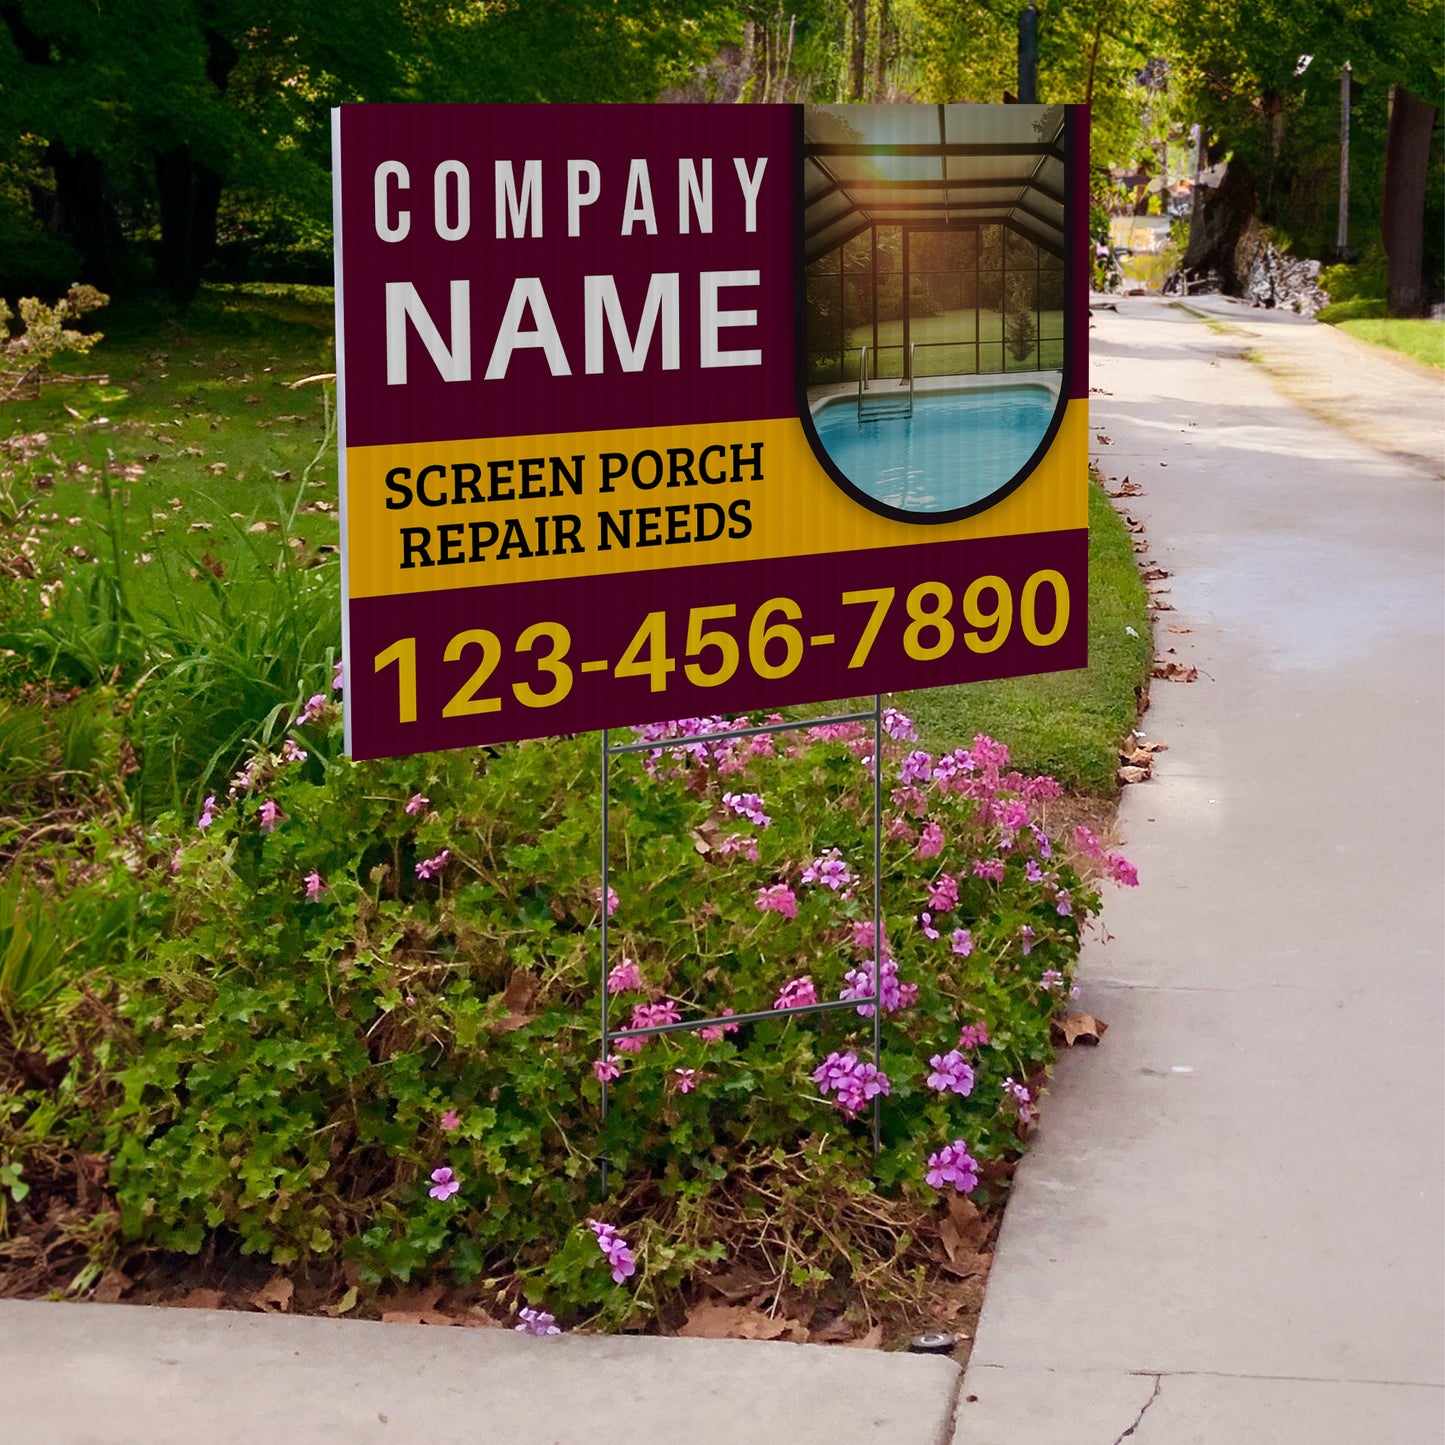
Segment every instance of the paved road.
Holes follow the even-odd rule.
[[[1098,1051],[1064,1059],[1007,1216],[959,1413],[956,1445],[1438,1445],[1445,1436],[1445,1193],[1442,795],[1445,728],[1441,451],[1445,436],[1445,381],[1411,375],[1353,343],[1255,311],[1239,317],[1244,337],[1154,300],[1095,314],[1093,423],[1105,472],[1147,488],[1126,505],[1148,524],[1154,558],[1175,574],[1158,641],[1201,670],[1197,684],[1156,683],[1144,727],[1167,744],[1152,782],[1126,790],[1120,823],[1144,886],[1106,902],[1107,946],[1091,945],[1083,960],[1084,1003],[1112,1025]],[[1286,397],[1245,351],[1295,371],[1354,428],[1384,394],[1416,397],[1370,446]]]

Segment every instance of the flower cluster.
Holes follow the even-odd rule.
[[[311,696],[303,707],[297,714],[294,720],[294,726],[304,727],[321,718],[326,712],[330,703],[324,694],[319,693]]]
[[[636,1262],[630,1248],[613,1225],[594,1219],[588,1219],[588,1225],[596,1237],[598,1246],[611,1270],[613,1282],[620,1284],[636,1273]]]
[[[990,1041],[988,1030],[984,1023],[965,1024],[960,1031],[958,1043],[958,1049],[972,1049],[987,1046]]]
[[[871,1062],[861,1062],[853,1051],[841,1053],[834,1050],[811,1075],[824,1096],[834,1095],[833,1102],[848,1118],[855,1118],[875,1096],[892,1093],[889,1078]]]
[[[927,1160],[926,1181],[935,1190],[942,1190],[949,1185],[958,1193],[967,1194],[978,1186],[978,1162],[969,1152],[966,1142],[960,1139],[929,1155]]]
[[[698,1038],[703,1042],[707,1043],[720,1042],[726,1034],[733,1034],[737,1032],[739,1026],[735,1024],[708,1025],[697,1030]],[[731,1015],[735,1011],[730,1007],[726,1007],[721,1010],[722,1015]]]
[[[755,901],[756,908],[761,912],[774,911],[791,920],[796,918],[798,910],[796,897],[792,889],[781,883],[769,886],[759,887]]]
[[[217,812],[217,799],[213,794],[204,799],[202,810],[196,826],[201,830],[207,829],[214,823]]]
[[[550,1312],[523,1306],[518,1312],[519,1323],[513,1327],[515,1332],[521,1332],[539,1336],[559,1335],[561,1331],[557,1325],[554,1317]]]
[[[639,967],[634,960],[624,956],[620,964],[613,967],[608,974],[608,991],[614,994],[630,991],[638,991],[644,986]]]
[[[681,1014],[676,1001],[668,999],[656,1004],[643,1003],[634,1006],[628,1029],[640,1029],[675,1024],[681,1021]],[[647,1041],[645,1037],[620,1038],[616,1045],[620,1051],[633,1053],[640,1052]]]
[[[817,1003],[817,995],[812,978],[806,975],[791,980],[782,988],[772,1005],[774,1009],[781,1009],[813,1005]]]
[[[892,958],[885,956],[878,970],[878,996],[885,1014],[896,1012],[916,1003],[918,993],[917,983],[899,983],[897,962]],[[874,995],[873,965],[871,961],[861,967],[845,972],[845,985],[839,996],[842,1000],[872,999]],[[864,1002],[858,1005],[856,1011],[860,1016],[871,1017],[874,1011],[873,1004]]]
[[[832,848],[812,861],[803,872],[801,881],[805,884],[818,885],[839,893],[856,882],[837,848]]]
[[[414,868],[415,876],[421,880],[429,880],[439,877],[446,867],[450,857],[450,849],[444,849],[432,857],[417,862]]]
[[[975,1078],[973,1069],[956,1049],[945,1054],[932,1056],[930,1060],[931,1071],[926,1080],[928,1087],[942,1093],[951,1092],[965,1097],[972,1092]]]
[[[755,793],[730,793],[723,794],[722,803],[734,814],[745,818],[759,827],[766,828],[772,823],[769,816],[764,810],[763,799]]]
[[[1028,1124],[1038,1116],[1030,1090],[1010,1076],[1004,1080],[1002,1087],[1004,1095],[1013,1099],[1021,1123]]]

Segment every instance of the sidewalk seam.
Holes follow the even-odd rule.
[[[953,1445],[957,1438],[959,1422],[959,1412],[962,1401],[962,1390],[965,1371],[959,1367],[955,1374],[949,1411],[943,1427],[943,1432],[938,1438],[937,1445]]]

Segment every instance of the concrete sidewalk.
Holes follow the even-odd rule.
[[[946,1359],[791,1344],[601,1336],[526,1337],[509,1331],[436,1328],[196,1310],[0,1301],[0,1439],[11,1445],[403,1445],[910,1445],[948,1445],[960,1371]]]
[[[1007,1214],[960,1409],[956,1445],[1185,1445],[1436,1445],[1445,1435],[1445,1324],[1442,923],[1445,683],[1442,679],[1442,488],[1435,476],[1445,408],[1445,378],[1419,392],[1410,435],[1434,439],[1437,461],[1386,454],[1307,414],[1242,355],[1241,338],[1155,300],[1095,314],[1093,426],[1105,475],[1144,485],[1125,505],[1147,523],[1154,558],[1175,575],[1156,646],[1201,669],[1197,684],[1155,683],[1143,728],[1170,747],[1155,760],[1154,781],[1126,789],[1119,823],[1143,886],[1106,901],[1107,948],[1091,944],[1082,963],[1083,1005],[1112,1024],[1099,1050],[1063,1058]],[[1334,334],[1246,312],[1248,350],[1286,358],[1355,418],[1396,385],[1397,367],[1351,343],[1343,370]]]

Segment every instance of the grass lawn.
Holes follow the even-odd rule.
[[[223,579],[236,605],[285,548],[323,559],[337,546],[335,453],[326,440],[326,402],[321,384],[290,389],[297,379],[333,370],[331,292],[318,288],[206,288],[182,323],[147,311],[106,308],[94,320],[106,337],[88,358],[58,358],[57,370],[108,376],[106,382],[46,385],[38,398],[13,400],[0,411],[0,439],[40,435],[42,537],[83,563],[114,544],[107,532],[111,508],[102,479],[108,479],[119,522],[115,538],[125,557],[130,604],[139,614],[208,605],[209,577]]]
[[[1387,347],[1433,367],[1445,369],[1445,321],[1379,318],[1347,320],[1338,323],[1340,329],[1366,342]]]

